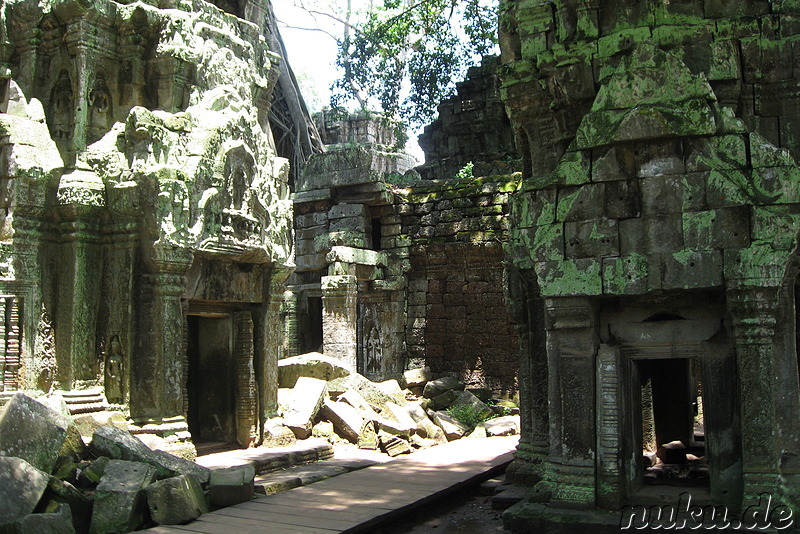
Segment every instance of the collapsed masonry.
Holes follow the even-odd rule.
[[[676,505],[679,492],[690,491],[696,504],[726,505],[733,514],[756,502],[763,491],[793,506],[799,505],[800,399],[795,321],[800,191],[798,129],[797,6],[788,2],[726,2],[709,0],[680,2],[546,3],[535,1],[501,2],[502,92],[525,164],[521,191],[512,195],[509,250],[512,309],[522,332],[520,383],[523,411],[523,437],[511,473],[516,481],[531,488],[531,499],[509,511],[507,524],[517,531],[567,531],[576,521],[617,532],[620,515],[600,512],[628,505]]]

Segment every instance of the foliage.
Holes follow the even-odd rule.
[[[474,164],[470,161],[461,169],[456,173],[455,178],[460,180],[465,179],[470,179],[474,177]]]
[[[496,44],[496,20],[497,0],[377,0],[364,12],[346,11],[342,21],[345,25],[342,39],[338,40],[339,50],[337,62],[345,74],[335,83],[332,105],[343,105],[350,99],[356,99],[363,108],[376,102],[386,115],[398,117],[410,124],[416,126],[427,123],[434,117],[438,103],[452,93],[456,82],[462,79],[467,68],[477,57],[491,52]]]
[[[474,429],[477,425],[496,416],[493,414],[487,416],[482,413],[481,409],[475,406],[474,405],[454,405],[445,410],[449,415],[469,427],[470,430]]]

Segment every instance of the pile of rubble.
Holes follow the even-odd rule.
[[[59,533],[95,533],[126,532],[153,525],[186,523],[209,510],[209,499],[213,505],[216,495],[228,500],[230,494],[253,494],[253,474],[241,469],[212,471],[191,461],[160,450],[154,450],[119,426],[109,425],[93,429],[90,439],[80,434],[88,428],[75,423],[62,396],[37,400],[17,392],[0,412],[0,533],[18,534]]]
[[[319,353],[310,353],[284,359],[279,362],[279,401],[284,423],[300,440],[311,436],[328,438],[332,443],[344,439],[364,449],[378,449],[392,456],[466,437],[485,437],[515,434],[519,432],[519,415],[504,415],[517,410],[512,405],[491,399],[491,391],[483,389],[466,389],[463,383],[450,376],[432,380],[429,368],[405,371],[402,384],[396,380],[375,383],[343,366],[339,361]]]

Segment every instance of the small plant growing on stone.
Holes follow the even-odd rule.
[[[461,180],[466,179],[470,179],[474,177],[474,166],[473,162],[468,162],[464,167],[457,172],[455,178]]]
[[[469,427],[470,430],[474,429],[477,425],[493,417],[494,415],[485,416],[478,407],[467,405],[457,405],[446,408],[446,412],[452,417]]]

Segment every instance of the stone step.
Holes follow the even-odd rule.
[[[334,453],[333,448],[325,439],[311,438],[286,447],[263,447],[248,449],[241,449],[206,455],[197,458],[197,463],[211,469],[250,464],[254,466],[257,475],[262,475],[282,469],[317,461],[331,459]]]
[[[81,414],[101,412],[107,409],[107,404],[99,402],[94,403],[78,404],[67,404],[68,410],[69,408],[70,415],[76,415]]]

